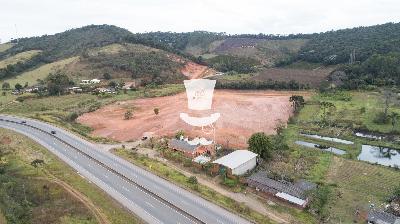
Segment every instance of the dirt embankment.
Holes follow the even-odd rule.
[[[206,66],[202,65],[189,61],[188,61],[181,70],[182,74],[189,78],[190,79],[197,79],[211,75],[215,74],[216,73],[215,70],[212,69]]]
[[[289,97],[294,94],[309,95],[305,92],[259,91],[241,91],[215,90],[212,109],[201,114],[195,112],[188,109],[187,104],[186,94],[182,93],[177,95],[155,98],[142,99],[120,102],[102,108],[94,112],[85,114],[79,117],[78,121],[93,128],[93,135],[105,137],[121,141],[126,141],[141,138],[144,133],[151,133],[158,136],[172,136],[179,130],[184,130],[190,137],[203,136],[211,138],[213,135],[204,135],[201,129],[192,127],[182,121],[179,116],[182,111],[193,116],[206,116],[216,112],[222,115],[216,123],[216,139],[219,144],[227,145],[230,147],[242,148],[247,147],[247,139],[255,132],[261,131],[270,134],[275,133],[275,128],[281,121],[286,123],[292,113],[291,105],[289,102]],[[133,113],[133,118],[130,120],[124,120],[124,114],[128,108],[134,108]],[[157,115],[154,114],[154,108],[159,108],[160,113]]]

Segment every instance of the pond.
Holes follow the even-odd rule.
[[[385,138],[382,136],[371,134],[369,133],[357,132],[354,134],[358,137],[366,138],[370,139],[381,140]]]
[[[300,135],[312,138],[319,139],[323,140],[330,141],[338,143],[346,144],[351,145],[349,144],[354,144],[354,142],[342,139],[330,137],[326,137],[314,134],[300,134]]]
[[[366,145],[362,145],[362,150],[359,156],[358,157],[359,160],[366,161],[372,163],[376,163],[381,165],[395,167],[399,167],[400,165],[400,154],[397,150],[389,148],[376,146]]]
[[[325,147],[318,144],[302,141],[296,141],[295,143],[299,145],[311,148],[318,149],[324,151],[333,153],[337,155],[342,155],[346,154],[346,151],[332,147]]]

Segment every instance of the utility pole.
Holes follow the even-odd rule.
[[[18,37],[18,33],[17,26],[18,25],[14,24],[15,28],[15,37],[17,44],[19,39]]]

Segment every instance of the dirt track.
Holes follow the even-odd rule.
[[[185,123],[179,118],[179,114],[183,112],[193,115],[201,116],[209,115],[214,112],[221,112],[221,117],[216,123],[216,138],[218,143],[233,147],[242,148],[247,146],[247,140],[250,135],[255,132],[262,131],[268,134],[275,133],[274,129],[280,121],[286,122],[292,113],[292,109],[288,100],[291,95],[296,94],[308,95],[308,93],[296,93],[276,91],[242,91],[216,90],[214,94],[213,109],[202,114],[195,113],[187,108],[187,101],[185,93],[172,96],[142,99],[120,102],[102,108],[94,112],[85,114],[78,118],[79,122],[94,128],[93,134],[99,136],[106,137],[121,141],[126,141],[141,138],[144,133],[152,133],[157,136],[174,135],[177,131],[183,129],[190,137],[205,136],[200,129],[195,129]],[[124,120],[124,114],[128,108],[133,108],[134,117],[130,120]],[[160,109],[159,115],[155,115],[153,111],[156,107]]]

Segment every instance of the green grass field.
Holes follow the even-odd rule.
[[[61,186],[52,181],[54,177],[62,180],[90,199],[110,223],[142,223],[138,219],[115,202],[101,190],[81,177],[73,170],[44,148],[25,136],[4,129],[0,129],[0,137],[1,147],[5,147],[9,152],[1,161],[1,165],[4,171],[0,175],[1,180],[0,191],[2,191],[0,205],[1,213],[8,219],[9,223],[84,223],[86,224],[99,223],[87,206],[72,196]],[[26,198],[30,202],[31,212],[21,216],[16,215],[24,212],[17,209],[25,206],[23,202],[24,192],[26,192]],[[44,164],[35,169],[30,163],[36,159],[44,160]],[[5,194],[12,195],[12,192],[16,193],[20,190],[19,194],[9,197],[5,197]],[[49,186],[49,191],[42,190],[44,185]],[[12,189],[13,183],[18,184]]]
[[[371,203],[375,204],[378,208],[383,208],[383,205],[395,188],[399,186],[400,182],[400,172],[376,165],[373,165],[358,161],[353,161],[335,157],[332,162],[329,172],[328,171],[326,182],[337,185],[335,189],[335,196],[330,200],[329,207],[332,219],[331,223],[338,223],[341,219],[342,222],[356,220],[362,223],[362,220],[358,220],[354,215],[357,209],[363,211],[367,211]]]
[[[351,100],[347,101],[339,100],[337,96],[329,96],[322,94],[315,94],[307,103],[297,116],[292,119],[284,133],[290,147],[292,151],[286,163],[274,161],[270,164],[271,170],[284,170],[283,173],[296,178],[305,178],[314,182],[332,186],[333,193],[329,197],[329,202],[326,206],[330,217],[329,223],[364,223],[363,219],[354,215],[358,209],[361,213],[365,215],[371,202],[379,207],[391,194],[394,188],[400,184],[400,171],[382,166],[370,164],[356,160],[363,144],[380,145],[399,148],[394,142],[386,141],[373,141],[353,136],[353,130],[360,128],[383,133],[392,131],[392,124],[376,124],[371,120],[377,113],[383,110],[383,106],[380,93],[374,92],[346,92],[339,95],[351,96]],[[339,156],[293,144],[296,139],[334,147],[347,151],[347,155]],[[340,138],[353,141],[355,145],[348,145],[301,136],[301,132],[311,133]],[[329,125],[321,125],[322,113],[318,101],[330,101],[337,107],[328,115]],[[400,108],[392,104],[390,110],[400,112]],[[296,168],[298,172],[290,172]],[[398,126],[394,130],[400,130]]]
[[[19,62],[24,62],[22,61],[28,60],[33,57],[37,55],[42,51],[39,50],[32,50],[28,51],[22,52],[10,57],[0,61],[0,68],[4,68],[8,65],[15,64]]]
[[[49,74],[49,73],[54,72],[58,69],[60,69],[67,64],[68,64],[78,59],[78,57],[73,57],[61,60],[51,63],[43,65],[37,68],[30,71],[23,72],[23,73],[11,78],[10,78],[0,81],[0,85],[5,82],[7,82],[11,84],[9,85],[13,88],[16,83],[21,83],[19,84],[23,85],[27,83],[31,86],[35,84],[36,84],[38,79],[44,80]]]

